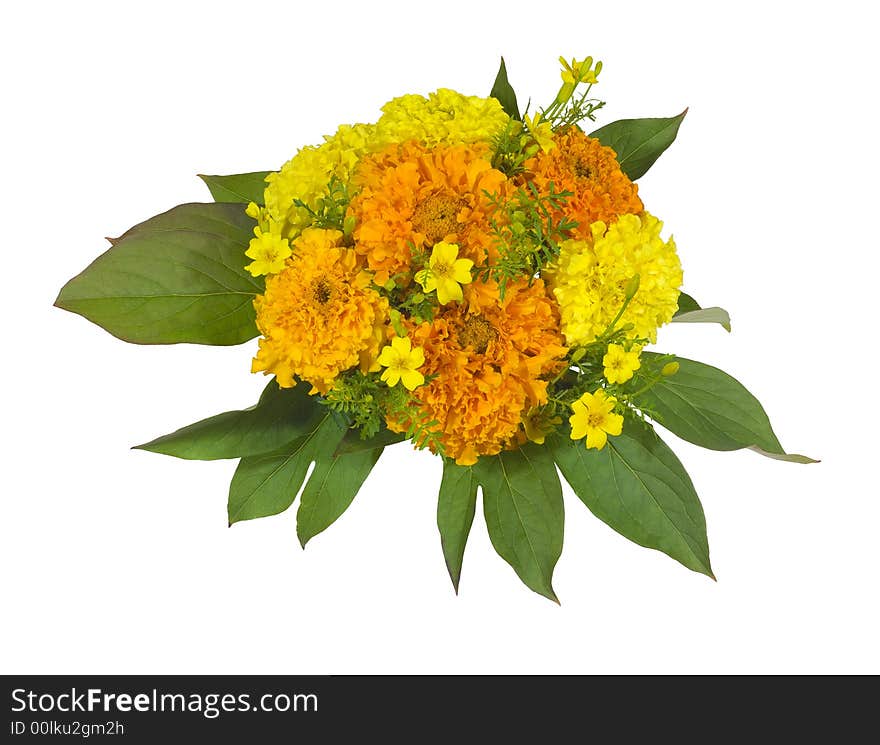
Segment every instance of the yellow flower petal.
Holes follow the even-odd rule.
[[[607,435],[602,429],[594,428],[587,433],[586,442],[586,447],[601,450],[605,445],[607,441]]]
[[[400,378],[407,389],[411,391],[424,383],[424,375],[416,370],[405,370],[400,374]]]
[[[473,266],[474,262],[468,259],[457,259],[453,265],[453,279],[457,282],[463,284],[468,284],[472,282],[471,270]]]

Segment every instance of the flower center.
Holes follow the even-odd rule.
[[[462,349],[472,347],[476,353],[483,354],[486,352],[489,342],[497,339],[498,333],[488,320],[478,315],[469,315],[458,330],[457,339]]]
[[[326,304],[329,300],[332,293],[332,289],[329,283],[324,278],[315,280],[313,284],[312,288],[315,301],[322,305]]]
[[[442,278],[451,277],[453,274],[453,266],[444,262],[439,262],[432,265],[431,270],[437,278]]]
[[[588,416],[588,426],[592,428],[601,428],[601,427],[605,420],[605,415],[601,413],[595,412],[591,412]]]
[[[582,179],[590,179],[593,174],[592,168],[581,159],[576,159],[573,164],[573,169],[576,176]]]
[[[436,194],[428,197],[417,204],[412,214],[412,224],[415,231],[424,234],[428,242],[432,244],[443,240],[445,236],[456,232],[458,228],[458,223],[456,219],[458,213],[466,203],[463,199],[447,194]]]

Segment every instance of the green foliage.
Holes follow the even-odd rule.
[[[686,109],[681,114],[668,118],[627,119],[615,121],[592,132],[590,136],[598,139],[602,144],[612,148],[624,173],[632,180],[636,180],[646,173],[653,164],[675,139],[682,121],[687,113]]]
[[[814,461],[804,456],[786,454],[772,429],[768,416],[759,402],[741,383],[719,369],[696,361],[675,357],[679,367],[675,375],[664,377],[648,389],[633,396],[636,405],[645,409],[653,419],[681,438],[705,448],[724,451],[746,448],[752,448],[781,459],[804,463]],[[648,362],[659,357],[654,352],[642,352],[642,358]]]
[[[112,242],[112,247],[63,287],[55,303],[59,307],[81,315],[125,341],[142,344],[193,343],[215,345],[239,344],[257,335],[253,298],[264,289],[262,281],[251,276],[244,270],[246,251],[254,224],[238,204],[184,204],[139,225]]]
[[[648,425],[635,420],[627,420],[620,436],[610,438],[602,450],[587,450],[581,441],[574,442],[567,438],[555,437],[551,444],[556,463],[576,494],[596,516],[622,535],[640,545],[662,551],[688,568],[714,578],[711,568],[705,520],[702,507],[689,477],[678,459]]]
[[[527,146],[530,138],[523,136],[523,127],[521,123],[511,119],[492,139],[492,167],[512,178],[524,172],[524,164],[530,155]]]
[[[560,481],[548,449],[528,443],[519,449],[481,457],[473,470],[482,489],[484,514],[491,542],[498,554],[510,564],[524,583],[532,590],[556,602],[557,598],[552,586],[552,574],[562,550],[564,523],[564,511]]]
[[[200,421],[136,447],[140,449],[186,459],[205,460],[236,458],[273,452],[309,432],[326,413],[308,393],[312,386],[301,382],[292,388],[280,388],[274,379],[267,386],[256,405],[244,410],[226,412]]]
[[[333,175],[329,181],[327,194],[317,200],[316,208],[312,208],[300,199],[294,199],[294,204],[308,212],[312,219],[312,227],[338,230],[350,236],[352,225],[346,219],[346,215],[351,198],[348,184]]]
[[[496,261],[482,269],[481,275],[484,280],[491,279],[498,282],[502,299],[508,281],[514,281],[527,277],[531,280],[548,264],[558,257],[560,250],[560,243],[578,223],[563,216],[563,211],[566,199],[572,195],[569,191],[557,191],[552,181],[548,186],[548,194],[541,194],[534,183],[529,182],[525,187],[520,187],[509,201],[501,201],[497,195],[486,193],[493,207],[493,215],[490,222],[497,244],[499,255]]]
[[[446,564],[457,594],[465,548],[475,513],[478,484],[471,466],[457,466],[453,460],[443,459],[443,475],[438,496],[437,523],[441,538],[441,544]]]
[[[518,108],[516,94],[509,82],[504,58],[502,57],[500,63],[500,67],[491,91],[490,96],[496,98],[501,104],[504,111],[514,120],[520,120],[520,116]]]
[[[264,205],[264,191],[266,187],[265,179],[270,171],[262,171],[230,175],[199,175],[208,188],[212,196],[216,202],[245,204],[254,202],[260,205]]]
[[[297,535],[303,548],[310,539],[327,528],[340,517],[350,505],[381,455],[383,447],[344,454],[337,453],[329,457],[319,457],[300,498],[300,504],[297,514]]]
[[[692,296],[680,292],[678,303],[678,309],[672,319],[673,323],[717,323],[730,333],[731,323],[729,313],[721,307],[702,308]]]
[[[229,523],[269,516],[283,512],[292,504],[312,462],[334,451],[346,431],[331,411],[325,411],[324,415],[307,434],[275,453],[242,458],[233,476],[229,491],[228,508]]]
[[[363,374],[358,370],[343,372],[337,379],[334,386],[320,401],[334,411],[346,418],[364,441],[373,441],[385,428],[386,418],[407,425],[403,438],[412,440],[414,445],[420,449],[429,447],[435,452],[442,454],[443,449],[436,430],[437,422],[426,418],[414,401],[411,393],[401,384],[391,387],[382,381],[378,373]]]

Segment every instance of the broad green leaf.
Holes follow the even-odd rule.
[[[586,449],[584,442],[561,437],[555,437],[551,444],[557,464],[576,494],[596,516],[625,537],[640,545],[659,550],[691,569],[714,578],[711,568],[704,514],[691,480],[677,458],[648,425],[628,419],[620,436],[610,437],[602,450]]]
[[[349,506],[381,455],[383,448],[380,447],[372,450],[364,450],[354,453],[324,457],[318,457],[315,467],[302,493],[297,514],[297,534],[303,549],[310,539],[327,528],[340,517]]]
[[[443,474],[438,499],[437,519],[443,553],[452,582],[457,594],[465,548],[474,517],[478,485],[472,467],[458,466],[451,460],[444,460]]]
[[[768,416],[757,399],[737,380],[717,368],[692,360],[676,357],[679,367],[677,374],[663,378],[648,390],[636,397],[636,402],[650,417],[681,438],[707,449],[725,451],[748,448],[795,462],[813,462],[804,456],[787,456],[772,429]],[[642,352],[646,359],[657,358],[655,353]]]
[[[359,431],[352,429],[348,430],[336,450],[336,454],[352,453],[379,448],[383,448],[403,441],[406,436],[404,433],[396,433],[384,428],[374,436],[365,439],[361,437]]]
[[[534,591],[556,602],[557,598],[552,586],[552,574],[563,547],[564,511],[559,477],[547,449],[529,443],[519,449],[503,452],[495,456],[482,456],[474,467],[474,473],[482,489],[484,513],[491,542],[499,555],[512,566],[523,582]]]
[[[284,511],[292,504],[312,462],[334,450],[344,433],[344,429],[328,410],[311,432],[295,441],[277,453],[242,458],[234,474],[230,487],[228,506],[229,525],[239,521],[273,515]]]
[[[254,222],[236,205],[224,204],[196,205],[182,205],[137,226],[115,241],[112,247],[63,287],[55,305],[83,316],[124,341],[142,344],[192,343],[218,345],[239,344],[257,335],[253,299],[263,288],[263,282],[252,277],[243,269],[248,260],[244,255]]]
[[[678,309],[672,318],[672,322],[681,323],[717,323],[730,332],[731,326],[729,313],[720,307],[702,308],[692,296],[680,292],[678,302]]]
[[[207,186],[212,196],[216,202],[244,204],[254,202],[260,205],[264,204],[264,191],[266,187],[265,178],[271,171],[261,171],[241,174],[227,175],[198,175]]]
[[[590,136],[596,138],[604,145],[612,148],[624,173],[632,180],[636,180],[645,174],[653,164],[675,139],[682,121],[687,113],[687,108],[681,114],[668,118],[648,118],[619,120],[608,124],[592,132]]]
[[[501,104],[503,109],[512,119],[521,120],[515,92],[509,82],[504,58],[502,57],[498,73],[489,96],[496,98]]]
[[[229,238],[239,243],[247,244],[253,236],[254,221],[246,215],[240,205],[227,205],[219,206],[214,203],[188,203],[174,208],[135,225],[117,238],[107,238],[109,242],[114,245],[125,239],[137,236],[146,236],[181,230],[206,234],[221,239]]]
[[[299,383],[295,388],[280,388],[274,379],[267,386],[256,405],[244,410],[225,412],[189,425],[135,448],[186,459],[207,460],[234,458],[271,453],[309,432],[328,411],[308,394],[311,384]]]

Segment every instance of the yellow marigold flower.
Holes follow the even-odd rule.
[[[391,387],[402,381],[405,387],[411,391],[424,383],[424,375],[417,370],[425,363],[424,350],[420,347],[412,348],[410,338],[393,337],[389,346],[384,347],[378,358],[378,363],[387,368],[381,375],[381,379]]]
[[[374,143],[377,149],[392,144],[413,141],[428,147],[440,145],[468,144],[480,141],[487,142],[510,121],[500,104],[494,97],[482,98],[474,96],[466,96],[450,89],[440,89],[426,97],[410,94],[393,99],[382,108],[383,114],[377,123]]]
[[[544,409],[540,407],[533,407],[524,415],[522,424],[526,439],[537,444],[544,444],[547,435],[554,431],[557,425],[561,423],[561,417],[548,417]]]
[[[477,281],[465,288],[465,303],[443,306],[433,321],[420,324],[408,323],[410,338],[425,350],[424,373],[432,379],[412,393],[419,407],[413,418],[420,422],[436,422],[432,429],[439,439],[444,453],[461,465],[472,465],[480,455],[498,453],[502,448],[514,446],[521,429],[524,411],[547,402],[547,378],[564,366],[565,349],[558,328],[558,309],[538,278],[531,285],[525,280],[507,285],[504,300],[500,299],[497,285]],[[388,421],[389,429],[404,432],[412,422],[407,421]]]
[[[537,112],[534,116],[528,115],[524,115],[524,122],[530,134],[543,152],[548,153],[556,147],[554,139],[554,134],[551,123],[547,121],[542,121],[541,114]]]
[[[286,260],[291,254],[291,249],[287,240],[276,234],[263,232],[258,225],[254,230],[255,237],[251,239],[245,255],[254,261],[244,267],[251,275],[255,276],[280,272],[284,268]]]
[[[319,146],[308,146],[303,148],[277,172],[270,173],[266,178],[268,184],[263,195],[269,218],[280,226],[281,233],[286,237],[294,237],[306,227],[312,224],[312,217],[308,209],[296,205],[294,200],[300,200],[312,210],[317,210],[321,199],[327,196],[329,183],[334,177],[343,183],[348,183],[353,170],[362,156],[373,146],[374,125],[357,124],[340,126],[334,135],[325,137],[325,142]]]
[[[461,285],[468,284],[472,281],[471,272],[473,261],[469,259],[457,259],[459,248],[456,244],[442,241],[434,245],[427,269],[423,269],[416,274],[415,278],[427,294],[436,290],[439,304],[444,305],[452,301],[461,302],[463,298]]]
[[[573,414],[569,418],[571,426],[571,439],[576,440],[586,437],[586,449],[594,448],[600,450],[606,445],[608,435],[616,436],[621,434],[623,425],[623,416],[613,413],[616,402],[615,398],[606,394],[604,390],[600,389],[593,393],[585,393],[576,401],[572,405]]]
[[[639,274],[638,288],[618,323],[619,328],[632,323],[628,336],[656,341],[656,331],[659,326],[670,321],[677,308],[682,272],[673,238],[665,242],[659,237],[663,223],[648,213],[640,215],[624,215],[608,228],[602,221],[592,224],[592,237],[588,240],[567,240],[562,243],[559,258],[545,274],[561,309],[563,332],[569,346],[582,346],[591,342],[604,331],[622,308],[633,277]]]
[[[609,383],[616,384],[623,384],[632,378],[635,371],[640,368],[639,349],[626,352],[623,346],[616,344],[610,344],[603,358],[604,376]]]
[[[388,302],[371,288],[371,275],[362,269],[355,252],[339,245],[343,235],[338,230],[305,229],[293,243],[294,251],[282,272],[267,277],[265,292],[255,299],[256,323],[262,335],[251,371],[274,374],[280,387],[292,387],[297,376],[313,385],[314,390],[326,394],[340,372],[360,364],[362,371],[376,368],[376,358],[387,334]]]
[[[375,282],[382,286],[392,274],[411,275],[411,247],[430,249],[439,242],[456,243],[462,256],[480,265],[497,253],[491,219],[501,220],[489,195],[503,199],[510,189],[506,176],[491,166],[487,145],[461,145],[428,149],[413,142],[400,146],[392,146],[377,154],[364,158],[356,176],[356,184],[363,188],[350,204],[349,213],[356,221],[354,232],[355,250],[366,258],[369,268],[376,273]]]
[[[642,212],[643,205],[638,195],[638,187],[622,172],[614,151],[574,127],[555,135],[555,147],[549,152],[541,151],[524,163],[528,177],[543,195],[549,192],[551,182],[556,191],[567,191],[571,194],[554,216],[576,221],[579,226],[571,233],[575,237],[587,238],[591,236],[590,225],[598,220],[609,224],[622,214]]]

